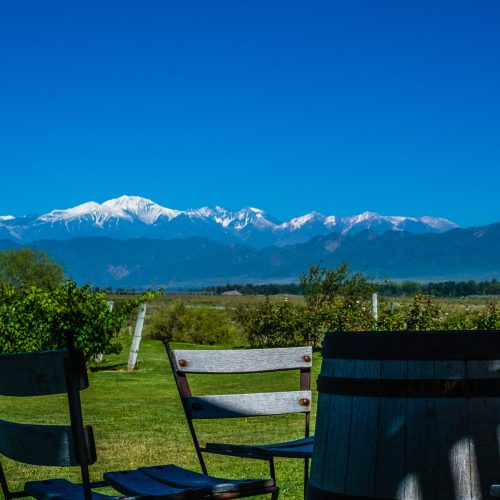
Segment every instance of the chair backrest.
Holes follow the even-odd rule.
[[[165,341],[166,349],[198,456],[203,469],[206,470],[200,450],[199,442],[192,421],[196,419],[205,419],[247,417],[298,413],[305,414],[305,436],[309,436],[309,426],[312,394],[310,388],[311,379],[312,347],[271,348],[266,349],[212,350],[172,350],[169,343]],[[187,378],[187,374],[238,374],[282,371],[287,370],[300,370],[300,379],[299,390],[282,392],[211,395],[193,395]]]
[[[67,393],[70,419],[70,425],[50,425],[30,424],[0,420],[0,455],[22,463],[47,466],[80,466],[82,473],[82,479],[86,498],[91,498],[88,466],[96,461],[96,452],[92,427],[84,426],[79,391],[88,387],[88,378],[82,351],[74,348],[72,335],[69,335],[67,349],[28,353],[0,354],[0,396],[29,397]],[[13,496],[24,492],[10,492],[3,469],[0,464],[0,483],[5,499]]]

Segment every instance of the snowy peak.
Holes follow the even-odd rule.
[[[52,224],[60,222],[67,223],[77,220],[88,220],[93,222],[98,226],[102,226],[104,222],[113,217],[125,217],[125,215],[109,208],[103,206],[95,202],[91,201],[68,209],[63,210],[57,209],[39,217],[36,221],[50,223]]]
[[[325,224],[327,217],[317,212],[314,211],[299,217],[293,218],[288,222],[283,223],[280,228],[284,229],[297,230],[308,224],[315,223],[321,223]]]
[[[181,211],[164,207],[147,198],[125,195],[100,203],[90,201],[65,210],[58,209],[40,216],[28,216],[17,218],[10,216],[0,216],[0,226],[4,235],[26,242],[44,239],[65,239],[84,236],[105,236],[124,239],[143,237],[159,239],[171,239],[195,237],[204,237],[223,243],[236,243],[240,242],[259,247],[274,245],[281,246],[309,241],[313,237],[335,232],[343,234],[354,234],[367,229],[377,236],[387,231],[405,231],[413,233],[440,233],[459,226],[443,218],[420,217],[383,216],[373,212],[367,212],[348,217],[326,216],[315,211],[283,222],[277,220],[259,208],[245,207],[238,210],[229,210],[218,205]]]
[[[39,221],[53,223],[89,220],[101,227],[108,221],[121,219],[131,222],[136,219],[146,224],[153,224],[157,221],[159,217],[164,216],[169,220],[174,218],[182,212],[162,207],[145,198],[133,196],[122,196],[118,198],[109,200],[101,204],[92,201],[64,210],[54,210],[38,218]]]
[[[426,216],[419,218],[400,216],[385,216],[372,212],[365,212],[355,216],[339,218],[339,225],[343,234],[351,232],[358,232],[362,230],[372,230],[379,233],[387,231],[407,231],[415,233],[436,232],[444,232],[450,229],[457,228],[458,225],[446,219],[437,219]]]
[[[265,226],[272,226],[276,225],[272,221],[268,219],[264,211],[260,209],[252,207],[244,208],[238,211],[228,210],[222,207],[216,205],[212,207],[203,207],[199,209],[191,209],[184,212],[192,219],[199,218],[212,221],[224,228],[230,228],[239,231],[250,225]]]
[[[122,214],[126,217],[135,217],[146,224],[153,224],[162,216],[166,217],[169,221],[181,214],[181,211],[169,209],[161,206],[148,199],[135,196],[127,196],[125,195],[118,198],[109,200],[103,203],[102,206],[114,212]]]

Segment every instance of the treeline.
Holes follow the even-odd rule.
[[[388,281],[380,283],[374,283],[375,290],[382,296],[412,296],[418,293],[440,297],[459,297],[475,295],[500,295],[500,281],[494,279],[490,281],[477,281],[473,280],[457,282],[453,281],[420,283],[412,281],[408,281],[398,282]],[[237,284],[228,284],[221,286],[216,286],[203,288],[202,290],[216,294],[221,294],[229,291],[236,290],[245,295],[276,295],[280,294],[299,295],[304,294],[299,283],[289,283],[287,284],[247,284],[243,285]]]
[[[229,284],[218,286],[206,287],[201,290],[211,292],[215,294],[221,294],[225,292],[236,290],[245,295],[267,295],[265,296],[282,294],[295,295],[302,295],[302,291],[299,284],[293,283],[289,283],[285,284],[261,284],[257,285],[251,284],[247,284],[243,285],[239,284]]]
[[[410,281],[377,283],[378,294],[385,296],[407,296],[421,293],[438,297],[460,297],[474,295],[500,295],[500,282],[495,279],[488,281],[477,281],[473,280],[456,282],[454,281],[419,283]]]

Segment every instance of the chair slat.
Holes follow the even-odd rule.
[[[53,350],[53,351],[7,354],[0,354],[0,396],[34,396],[66,393],[65,361],[67,357],[67,350]],[[88,387],[88,379],[82,352],[77,349],[76,354],[78,358],[79,387],[80,391]]]
[[[173,351],[176,362],[176,368],[178,372],[191,373],[241,373],[264,372],[310,368],[312,364],[312,347],[297,347],[292,348],[245,349],[233,350],[177,350]]]
[[[314,437],[307,437],[298,440],[281,443],[261,445],[239,445],[223,443],[206,443],[205,447],[203,451],[210,453],[239,456],[250,458],[267,458],[270,456],[288,458],[311,458],[314,440]]]
[[[169,464],[169,465],[145,467],[138,469],[143,473],[157,480],[179,488],[209,488],[213,494],[218,495],[249,491],[261,490],[275,487],[274,479],[240,479],[236,480],[210,476]]]
[[[53,500],[85,500],[84,489],[80,486],[63,479],[48,479],[50,480],[30,481],[25,484],[25,492],[36,499]],[[92,500],[118,500],[124,498],[121,496],[111,496],[95,492],[92,492]]]
[[[190,490],[175,487],[156,480],[145,474],[139,470],[123,470],[125,471],[109,472],[104,473],[104,480],[115,489],[120,492],[127,495],[140,496],[146,495],[155,497],[158,496],[167,496],[172,500],[180,500],[188,498]],[[200,499],[204,491],[199,491],[199,497]],[[208,490],[204,492],[207,495],[211,492]]]
[[[228,418],[233,418],[257,416],[275,415],[293,413],[306,413],[310,411],[311,405],[311,391],[291,391],[285,392],[241,394],[221,395],[199,396],[187,398],[192,419]]]
[[[72,466],[79,465],[75,456],[74,443],[70,426],[41,425],[21,424],[0,420],[0,454],[19,462],[35,465],[54,466]],[[96,462],[96,455],[92,428],[88,425],[84,430],[88,453],[88,460],[90,464]]]

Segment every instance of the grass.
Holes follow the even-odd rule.
[[[139,353],[140,368],[130,373],[123,369],[127,360],[130,339],[126,338],[122,354],[107,357],[102,370],[90,373],[90,388],[81,393],[85,422],[93,426],[97,445],[98,461],[91,469],[92,478],[98,480],[105,471],[126,469],[146,465],[173,463],[196,470],[200,470],[163,345],[158,341],[143,339]],[[298,415],[199,422],[200,436],[207,441],[253,443],[279,441],[303,436],[304,420]],[[192,378],[193,393],[204,394],[228,392],[243,392],[299,389],[298,374],[281,372],[263,375],[199,376]],[[36,398],[0,398],[0,419],[32,423],[66,424],[68,420],[65,397],[49,396]],[[268,477],[267,462],[206,455],[208,468],[211,474],[229,477]],[[72,468],[46,468],[23,465],[3,459],[4,469],[12,487],[20,489],[25,481],[50,477],[62,477],[79,482],[79,471]],[[296,460],[276,459],[277,479],[283,499],[302,498],[303,461]],[[320,367],[320,357],[315,353],[313,381],[317,378]],[[200,348],[194,345],[174,344],[174,348]]]

